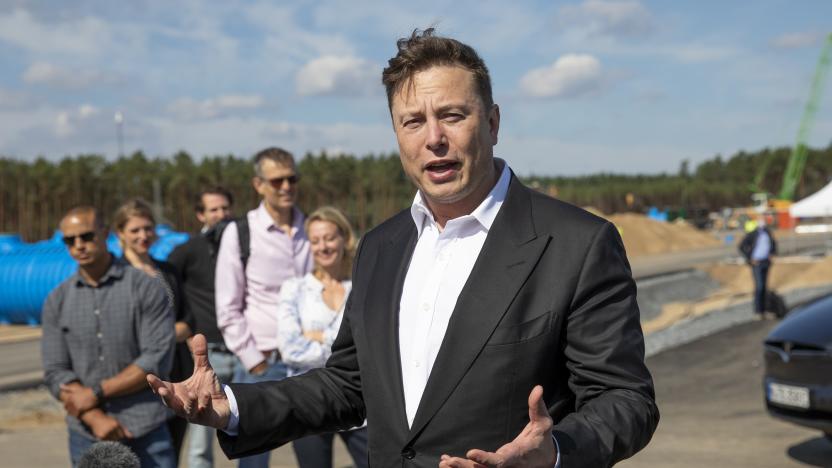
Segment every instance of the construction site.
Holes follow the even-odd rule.
[[[701,161],[692,171],[684,159],[677,173],[628,174],[603,173],[575,176],[495,174],[493,187],[505,182],[498,208],[506,201],[510,182],[570,203],[610,223],[587,217],[621,238],[627,261],[626,289],[633,290],[644,343],[643,360],[652,376],[661,421],[647,446],[615,466],[653,468],[832,466],[832,339],[827,339],[832,318],[832,163],[816,159],[832,153],[832,147],[812,148],[812,133],[829,129],[816,126],[832,66],[832,33],[814,41],[821,46],[812,74],[792,145]],[[212,325],[220,339],[203,353],[218,350],[243,363],[222,340],[214,307],[214,289],[222,287],[217,258],[222,244],[240,271],[243,311],[252,280],[247,276],[259,266],[247,263],[252,252],[251,213],[267,211],[269,193],[284,197],[290,222],[268,224],[260,231],[289,233],[287,244],[258,251],[291,250],[286,269],[301,278],[322,272],[311,252],[301,260],[293,259],[312,222],[305,217],[323,207],[341,213],[350,236],[334,221],[321,218],[335,228],[327,242],[340,235],[338,262],[345,261],[341,302],[327,309],[346,316],[354,277],[353,252],[380,224],[410,209],[419,239],[432,218],[419,225],[420,202],[429,198],[407,170],[408,155],[373,153],[359,157],[321,149],[280,166],[288,172],[265,178],[261,159],[226,155],[193,159],[184,149],[171,156],[150,158],[140,150],[124,155],[123,114],[116,111],[118,158],[85,153],[59,161],[41,158],[28,162],[0,158],[0,447],[2,467],[66,466],[69,407],[51,395],[45,372],[44,308],[48,296],[79,271],[78,246],[98,242],[110,261],[130,260],[123,224],[106,226],[99,213],[113,213],[128,198],[147,208],[146,260],[163,263],[194,240],[210,239]],[[190,123],[224,117],[224,112],[278,107],[274,102],[232,95],[204,101],[178,100],[168,109]],[[332,56],[300,72],[311,84],[297,84],[295,92],[303,96],[331,96],[339,80],[314,80],[314,71],[345,66],[352,59]],[[95,229],[66,236],[63,224],[82,203],[91,205]],[[212,225],[204,220],[204,194],[225,196],[227,212]],[[326,134],[312,124],[295,128],[282,121],[259,133],[271,135]],[[288,443],[273,451],[268,467],[298,467],[295,449]],[[257,365],[241,367],[246,373],[281,360],[282,349],[253,347]],[[459,160],[418,166],[437,181],[463,166]],[[346,444],[336,436],[333,467],[355,467]],[[608,6],[608,2],[584,2],[584,10],[564,8],[572,20]],[[238,465],[213,443],[213,466],[227,468]],[[529,76],[521,80],[524,92],[540,99],[548,88],[532,87]],[[584,65],[588,73],[602,69],[589,55],[568,57]],[[401,450],[403,467],[416,456],[417,443]],[[188,328],[187,337],[175,337],[186,352],[197,334]],[[101,382],[90,388],[97,403],[106,401]],[[514,342],[488,342],[493,346],[512,346],[538,338],[536,334]],[[375,256],[373,266],[401,253],[400,249]],[[730,167],[742,177],[724,181],[720,170]],[[609,80],[599,78],[588,94],[601,93]],[[240,244],[221,239],[230,224]],[[314,329],[309,340],[324,344],[324,331]],[[615,15],[641,2],[621,2],[615,6]],[[354,85],[349,98],[374,94]],[[66,135],[72,131],[68,118],[55,123]],[[491,228],[489,223],[475,252],[479,257]],[[239,410],[232,394],[234,417],[227,420],[240,424]],[[164,292],[173,311],[175,294],[169,286]],[[489,258],[474,257],[470,268],[489,263]],[[137,131],[131,137],[153,139],[157,134]],[[29,82],[44,81],[37,73],[27,72]],[[193,428],[179,444],[188,448]],[[567,405],[587,404],[573,395]],[[176,463],[186,467],[187,448]],[[0,112],[7,96],[0,87]],[[364,75],[354,73],[346,78],[364,81]],[[327,300],[323,284],[316,299]],[[449,312],[456,314],[457,290]],[[595,25],[591,35],[608,31]],[[389,330],[399,329],[398,314]],[[622,68],[609,76],[628,75]],[[199,191],[213,185],[219,192]],[[507,167],[501,158],[494,168]]]

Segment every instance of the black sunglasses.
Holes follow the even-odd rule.
[[[90,231],[74,236],[64,236],[62,239],[65,245],[70,246],[75,245],[76,238],[80,238],[82,242],[86,243],[91,242],[96,238],[96,234],[94,231]]]
[[[284,181],[288,181],[289,185],[294,185],[300,180],[300,176],[297,174],[285,177],[278,177],[270,179],[266,179],[262,178],[260,179],[267,182],[274,188],[279,190],[283,187]]]

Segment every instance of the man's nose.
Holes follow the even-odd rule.
[[[426,145],[428,149],[435,151],[443,147],[447,143],[444,131],[438,120],[429,119],[426,124],[428,133],[426,141]]]

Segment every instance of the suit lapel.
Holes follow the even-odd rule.
[[[379,375],[386,376],[392,392],[390,406],[398,420],[396,426],[406,430],[407,424],[401,369],[398,333],[400,299],[405,277],[416,242],[416,228],[408,212],[397,225],[392,228],[386,240],[380,248],[378,261],[372,273],[364,318],[365,326],[368,331],[368,345],[372,350],[372,354],[379,364]]]
[[[470,275],[458,299],[417,411],[410,434],[411,440],[415,438],[448,398],[478,355],[535,265],[549,240],[548,236],[537,236],[533,223],[529,191],[513,176],[506,199],[491,228]],[[397,374],[401,378],[399,367]]]

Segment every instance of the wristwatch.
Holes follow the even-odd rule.
[[[101,403],[104,401],[105,397],[100,381],[91,387],[93,392],[99,403]]]

